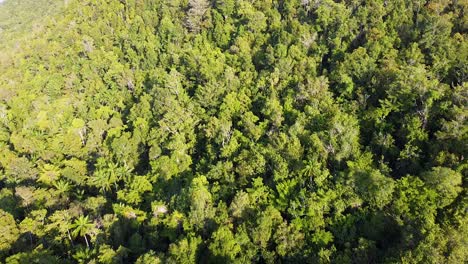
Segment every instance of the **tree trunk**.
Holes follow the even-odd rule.
[[[87,247],[88,249],[89,247],[89,243],[86,235],[84,235],[85,240]]]
[[[30,241],[30,245],[32,249],[33,246],[32,235],[30,231],[28,233]]]
[[[67,229],[68,238],[70,239],[72,247],[74,247],[74,244],[71,236],[70,233],[69,229]]]

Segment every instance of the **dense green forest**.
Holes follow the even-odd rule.
[[[4,49],[6,46],[22,42],[22,37],[26,36],[32,32],[38,32],[43,19],[51,15],[58,13],[65,2],[54,0],[0,0],[0,49]]]
[[[402,263],[468,263],[468,202],[467,197],[468,117],[468,0],[27,0],[5,0],[0,7],[0,263]]]

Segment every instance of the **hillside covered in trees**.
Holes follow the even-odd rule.
[[[468,173],[468,83],[468,1],[462,0],[22,0],[5,0],[0,6],[0,263],[419,263],[468,263],[467,177]]]

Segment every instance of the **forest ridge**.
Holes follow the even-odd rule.
[[[10,263],[379,263],[468,263],[468,202],[467,197],[468,153],[468,57],[468,0],[86,0],[6,0],[0,4],[0,263]]]

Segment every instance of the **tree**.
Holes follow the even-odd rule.
[[[425,182],[428,187],[432,189],[436,192],[438,197],[437,202],[438,207],[442,208],[451,204],[455,200],[462,190],[462,175],[458,172],[454,171],[449,168],[441,167],[435,167],[430,171],[423,173],[422,178]]]
[[[71,226],[72,230],[73,228],[72,235],[75,237],[80,236],[84,238],[86,243],[88,249],[90,247],[89,244],[87,236],[92,230],[94,226],[94,224],[90,222],[88,216],[86,216],[80,215],[77,219],[76,218]]]
[[[348,161],[348,166],[350,170],[351,183],[355,186],[357,192],[366,201],[370,203],[370,205],[380,209],[391,202],[395,184],[391,178],[385,176],[378,170],[372,168],[372,157],[370,153],[365,153],[356,161]]]
[[[211,194],[208,189],[208,182],[205,176],[200,176],[193,179],[190,189],[190,197],[189,195],[190,203],[190,222],[197,227],[201,229],[204,227],[205,220],[213,215],[212,200]]]
[[[0,220],[2,224],[0,226],[0,230],[2,235],[0,241],[0,253],[4,253],[2,255],[8,252],[8,251],[17,240],[19,238],[20,234],[19,230],[16,224],[15,220],[11,214],[0,209]]]
[[[44,224],[47,211],[46,209],[40,209],[42,210],[37,210],[31,211],[25,219],[23,219],[19,225],[20,229],[22,233],[27,233],[29,238],[30,246],[33,247],[34,243],[33,239],[33,235],[39,239],[43,237],[46,233],[45,227]]]
[[[110,192],[113,186],[117,190],[117,183],[119,179],[117,172],[117,166],[115,163],[106,161],[103,157],[97,160],[96,168],[92,177],[88,178],[90,184],[99,188],[99,190],[105,194],[106,192]]]
[[[35,262],[40,263],[44,263],[59,264],[60,262],[60,258],[54,255],[52,251],[45,249],[44,250],[42,246],[39,246],[38,248],[31,252],[24,252],[18,253],[8,257],[5,262],[9,264],[33,263]]]
[[[145,193],[151,191],[153,188],[149,180],[144,176],[136,176],[132,178],[134,179],[129,181],[130,183],[129,190],[121,190],[117,192],[117,197],[121,200],[130,204],[139,204],[143,200],[142,197]]]
[[[49,218],[50,222],[46,225],[45,229],[48,231],[55,230],[53,229],[60,231],[58,232],[63,236],[55,237],[55,239],[58,239],[61,243],[63,238],[61,237],[64,236],[69,239],[72,246],[74,245],[73,242],[72,236],[70,231],[73,227],[72,226],[72,217],[67,210],[61,210],[59,211],[55,211]]]
[[[402,229],[402,233],[401,242],[407,245],[413,245],[418,243],[425,235],[425,233],[435,227],[436,205],[436,192],[425,187],[423,182],[420,179],[413,176],[408,176],[398,180],[395,190],[395,194],[391,209],[393,217]]]
[[[236,256],[241,253],[241,248],[235,239],[233,234],[228,227],[221,227],[213,233],[212,237],[213,241],[209,246],[210,252],[213,256],[213,262],[233,262],[236,260]]]
[[[141,264],[150,263],[159,264],[162,262],[160,258],[156,255],[154,251],[149,251],[149,252],[144,254],[139,257],[138,258],[135,263],[137,264]]]
[[[202,21],[205,15],[205,14],[210,6],[209,2],[205,0],[189,0],[189,9],[187,13],[187,18],[186,22],[188,29],[196,33],[200,31]]]
[[[284,221],[278,228],[274,234],[274,238],[277,246],[276,250],[280,256],[284,257],[288,256],[293,257],[301,252],[301,250],[304,245],[304,234],[293,224],[289,224]]]
[[[188,238],[183,238],[176,243],[171,244],[169,247],[169,255],[168,262],[171,263],[197,263],[199,251],[198,248],[202,242],[202,239],[199,237],[186,237]]]

